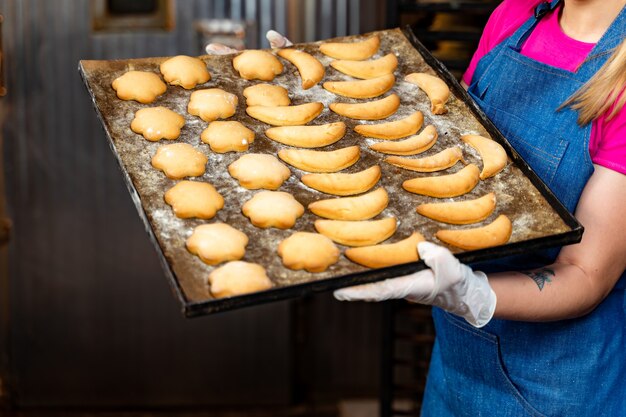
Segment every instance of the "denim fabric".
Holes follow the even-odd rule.
[[[437,336],[431,362],[422,412],[426,416],[626,416],[626,329],[625,274],[605,300],[591,313],[581,318],[547,323],[534,323],[493,320],[482,329],[473,328],[462,319],[436,308],[433,312]],[[611,52],[624,38],[626,31],[626,7],[619,15],[577,71],[571,72],[540,63],[520,54],[521,46],[542,16],[532,17],[510,37],[482,58],[479,63],[468,91],[503,134],[568,209],[573,212],[585,185],[593,172],[593,166],[589,154],[590,124],[581,128],[577,124],[577,113],[568,108],[557,112],[558,107],[599,69]],[[482,270],[525,269],[553,262],[559,250],[524,255],[480,266]],[[550,2],[547,12],[552,13],[560,0]]]

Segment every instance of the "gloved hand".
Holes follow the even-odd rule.
[[[350,301],[356,300],[373,301],[379,301],[391,299],[406,299],[411,302],[437,306],[447,311],[465,318],[469,323],[476,327],[482,327],[488,323],[493,316],[496,305],[496,296],[483,272],[473,271],[470,267],[459,262],[450,251],[441,246],[426,242],[420,242],[417,248],[420,256],[429,268],[412,274],[379,282],[372,283],[336,290],[333,295],[339,300]]]
[[[279,33],[273,30],[269,30],[266,34],[266,37],[270,44],[271,48],[280,48],[294,45],[288,39]],[[237,50],[218,43],[210,43],[205,48],[207,54],[216,55],[223,55],[235,53],[239,52]]]

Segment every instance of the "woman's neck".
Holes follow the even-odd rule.
[[[575,40],[591,43],[597,43],[602,36],[625,5],[626,0],[564,0],[559,22],[564,33]]]

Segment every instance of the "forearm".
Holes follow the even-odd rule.
[[[606,296],[605,286],[598,286],[584,270],[574,264],[556,263],[545,267],[533,270],[520,272],[508,272],[488,275],[490,284],[496,294],[498,300],[494,317],[502,319],[529,321],[548,321],[572,318],[587,314]]]

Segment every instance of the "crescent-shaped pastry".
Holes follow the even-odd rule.
[[[359,247],[378,244],[392,236],[396,232],[397,223],[395,217],[390,217],[378,220],[348,221],[336,220],[315,220],[315,228],[319,233],[328,237],[335,242],[347,246]]]
[[[419,172],[432,172],[444,170],[455,165],[459,161],[463,161],[463,155],[461,149],[455,146],[446,149],[436,154],[430,156],[417,159],[407,158],[396,156],[392,156],[385,158],[385,162],[408,170]]]
[[[361,265],[371,268],[379,268],[407,263],[411,262],[415,262],[419,260],[419,255],[417,249],[417,244],[425,240],[420,233],[414,232],[412,235],[405,239],[395,243],[361,247],[359,248],[350,248],[345,251],[345,256],[352,261]]]
[[[319,48],[321,53],[336,59],[359,60],[364,60],[369,58],[377,52],[380,45],[380,40],[378,36],[373,36],[365,40],[357,42],[347,43],[332,42],[322,43]]]
[[[351,81],[328,81],[323,84],[323,88],[335,94],[346,97],[359,99],[374,98],[384,94],[392,88],[395,82],[395,76],[392,74],[387,74],[379,77],[365,80]]]
[[[303,148],[314,148],[326,146],[334,143],[341,139],[345,134],[346,130],[346,125],[342,122],[336,122],[322,125],[302,126],[287,126],[275,127],[265,130],[266,137],[283,144]]]
[[[366,220],[374,217],[379,214],[387,207],[389,200],[387,192],[382,186],[374,191],[355,197],[346,197],[326,199],[313,202],[308,205],[309,210],[318,216],[330,219],[339,220]]]
[[[394,114],[397,110],[400,104],[400,99],[396,94],[392,94],[384,98],[377,100],[361,103],[331,103],[329,107],[332,111],[342,116],[354,119],[369,120],[377,120],[384,119]]]
[[[491,223],[485,226],[476,228],[459,230],[438,230],[435,235],[441,241],[453,246],[466,250],[474,250],[501,245],[507,243],[510,238],[512,231],[512,225],[510,219],[504,215],[500,215]]]
[[[281,74],[283,70],[283,66],[279,60],[274,55],[269,52],[261,50],[246,50],[233,59],[233,66],[239,73],[240,77],[246,80],[253,80],[272,81],[277,75]]]
[[[421,153],[431,148],[436,142],[438,137],[438,133],[433,125],[428,125],[420,134],[412,136],[409,138],[401,141],[395,142],[384,141],[370,145],[371,149],[382,153],[402,155],[413,155]]]
[[[267,106],[247,106],[246,113],[250,116],[265,123],[276,126],[283,126],[304,125],[317,117],[322,112],[324,105],[319,102],[312,102],[299,105],[291,106],[265,107]]]
[[[487,218],[494,211],[496,204],[496,198],[495,193],[491,192],[479,198],[470,200],[440,203],[428,203],[417,206],[416,210],[419,214],[437,221],[452,224],[470,224],[479,222]]]
[[[477,150],[481,156],[483,163],[483,168],[480,174],[480,179],[484,180],[497,174],[506,166],[508,157],[505,150],[501,145],[493,140],[477,135],[464,135],[460,138],[466,143],[467,143]]]
[[[242,93],[246,99],[246,106],[267,106],[271,107],[278,106],[287,106],[291,104],[288,92],[284,87],[265,83],[261,83],[245,88]]]
[[[355,131],[363,136],[373,138],[391,140],[399,139],[408,136],[415,134],[421,127],[424,119],[423,114],[419,111],[416,112],[405,118],[395,121],[376,124],[365,124],[357,125],[354,129]]]
[[[379,180],[381,176],[381,171],[380,166],[376,165],[362,171],[354,173],[309,174],[303,175],[300,180],[309,187],[328,194],[344,196],[359,194],[367,191],[373,187]]]
[[[302,81],[302,88],[305,90],[312,87],[321,81],[325,73],[324,67],[319,60],[307,53],[296,49],[281,49],[276,53],[281,57],[291,62],[299,71]]]
[[[375,60],[366,61],[346,60],[339,60],[333,61],[329,64],[337,70],[347,75],[361,79],[367,79],[379,77],[386,74],[392,74],[397,67],[398,63],[395,54],[389,53],[383,57]]]
[[[352,165],[358,161],[360,157],[360,148],[357,146],[352,146],[330,151],[320,151],[300,149],[283,149],[278,152],[279,158],[291,165],[304,171],[322,173],[336,172],[346,168]]]
[[[431,103],[431,112],[434,114],[443,114],[447,112],[445,104],[449,97],[450,91],[448,87],[444,81],[437,77],[426,73],[413,73],[405,76],[405,81],[416,85],[426,93]]]
[[[470,164],[454,174],[416,178],[404,181],[402,185],[404,189],[410,192],[423,195],[440,198],[455,197],[465,194],[472,190],[479,182],[479,169],[475,164]]]

